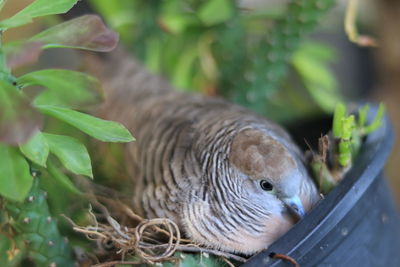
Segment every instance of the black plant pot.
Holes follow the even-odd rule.
[[[400,266],[400,219],[390,191],[384,179],[383,168],[391,150],[394,139],[394,133],[389,119],[386,117],[381,128],[368,136],[353,167],[339,185],[333,190],[307,215],[287,233],[274,243],[265,251],[259,253],[248,260],[242,267],[279,266],[294,266],[287,261],[272,259],[269,255],[273,252],[288,255],[297,261],[302,267],[317,266],[354,266],[358,267],[373,266]],[[369,115],[376,112],[375,106]]]

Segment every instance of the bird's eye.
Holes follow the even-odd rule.
[[[261,188],[266,191],[272,191],[273,189],[273,185],[269,182],[266,180],[261,180],[260,183]]]

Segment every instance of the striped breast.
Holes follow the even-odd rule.
[[[108,98],[100,113],[104,118],[119,121],[129,128],[137,140],[126,146],[126,158],[124,162],[134,182],[133,203],[136,212],[148,218],[165,217],[172,219],[185,231],[188,236],[201,243],[231,251],[254,252],[254,248],[268,243],[289,227],[286,220],[271,217],[271,213],[252,203],[247,199],[241,183],[243,182],[229,163],[229,157],[232,141],[238,133],[247,129],[253,129],[276,134],[293,152],[297,149],[291,142],[285,131],[269,121],[224,100],[177,92],[173,91],[164,80],[146,72],[141,66],[134,62],[130,62],[119,68],[119,72],[106,83]],[[265,226],[267,220],[276,224],[275,231]],[[282,203],[270,203],[280,210]]]

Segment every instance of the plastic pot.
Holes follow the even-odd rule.
[[[301,267],[318,266],[400,266],[400,219],[390,191],[384,178],[383,168],[393,145],[394,135],[390,121],[386,116],[382,127],[368,136],[363,145],[361,151],[352,168],[343,180],[297,224],[288,232],[274,243],[266,250],[250,258],[242,267],[279,266],[293,266],[293,264],[287,261],[272,259],[269,255],[273,252],[288,255],[297,261]],[[371,116],[377,111],[375,106],[370,113]]]

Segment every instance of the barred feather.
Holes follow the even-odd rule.
[[[269,195],[259,201],[264,195],[254,196],[252,182],[239,166],[232,164],[232,157],[241,157],[241,155],[232,155],[232,143],[239,134],[248,131],[255,131],[271,138],[286,154],[276,156],[275,165],[281,162],[292,162],[297,170],[303,177],[299,185],[303,202],[309,209],[318,197],[314,186],[309,178],[301,161],[300,152],[283,129],[270,121],[235,105],[218,98],[212,98],[174,91],[163,79],[149,73],[138,63],[119,58],[116,65],[111,63],[107,70],[108,78],[106,82],[108,97],[101,113],[104,118],[121,122],[131,130],[137,141],[129,144],[126,148],[126,164],[135,183],[133,191],[133,203],[136,211],[149,218],[160,217],[168,217],[177,222],[187,235],[202,244],[220,249],[245,253],[252,253],[266,247],[289,228],[294,222],[285,215],[285,207],[275,196]],[[282,157],[290,157],[290,161]]]

